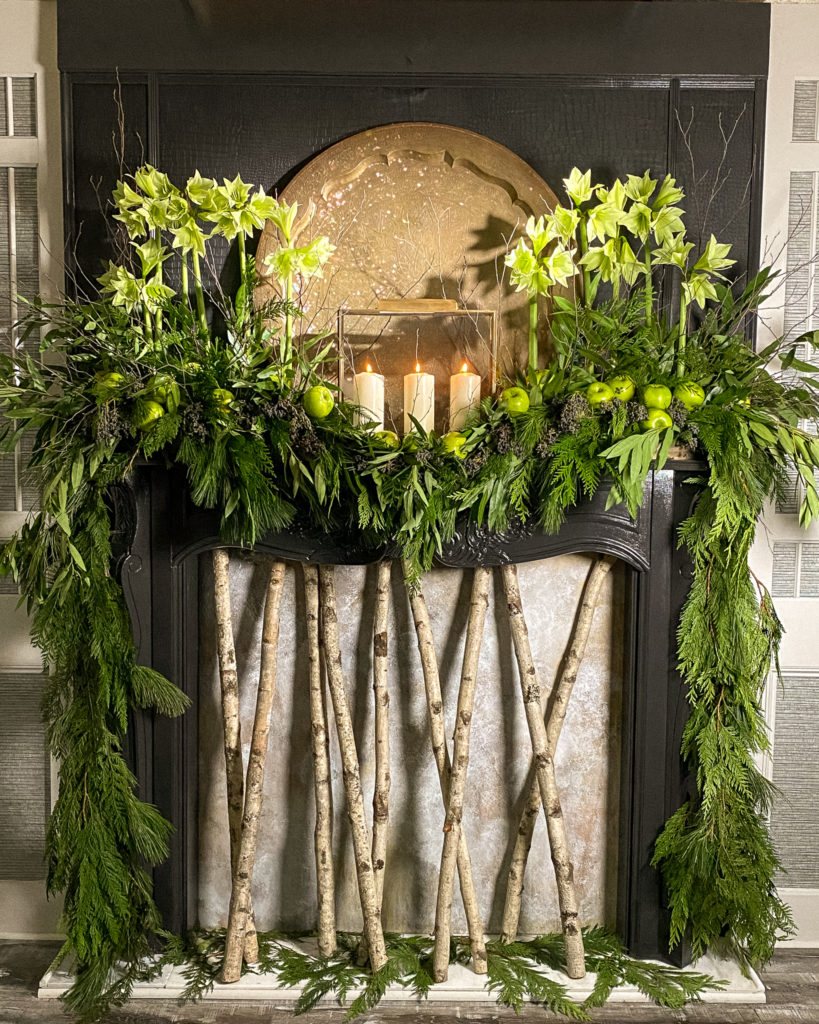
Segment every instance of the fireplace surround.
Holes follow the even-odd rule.
[[[523,524],[501,536],[466,522],[440,556],[441,566],[464,567],[522,563],[555,555],[596,552],[615,555],[626,564],[624,693],[620,774],[617,930],[633,955],[656,958],[668,957],[668,916],[659,874],[650,865],[654,842],[665,821],[688,797],[692,785],[679,758],[680,740],[687,715],[684,691],[676,667],[676,623],[688,590],[691,569],[684,550],[677,548],[677,527],[689,515],[700,488],[691,475],[703,468],[695,462],[675,461],[647,478],[643,505],[634,521],[621,506],[605,510],[606,487],[591,501],[577,504],[555,536]],[[153,870],[155,897],[167,927],[179,932],[197,924],[199,742],[196,708],[199,680],[199,555],[221,545],[216,515],[191,506],[183,478],[158,464],[136,466],[130,485],[114,492],[118,569],[133,623],[139,661],[165,674],[191,698],[194,708],[179,720],[141,714],[132,722],[129,753],[142,798],[154,803],[175,827],[169,859]],[[264,536],[253,549],[258,553],[299,562],[365,565],[392,552],[362,550],[343,537],[294,531]],[[675,949],[674,960],[687,961],[685,946]]]

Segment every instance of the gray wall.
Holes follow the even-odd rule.
[[[622,683],[624,569],[620,565],[605,587],[559,746],[557,768],[573,852],[583,922],[613,922],[617,863],[620,714]],[[263,818],[252,896],[261,928],[309,929],[315,926],[312,770],[309,746],[307,659],[300,569],[288,566],[283,608],[277,691],[269,749]],[[385,880],[385,928],[400,931],[432,931],[443,810],[428,737],[423,680],[408,603],[396,565],[393,575],[389,676],[392,756],[391,829]],[[527,779],[530,749],[500,581],[496,576],[482,650],[464,819],[482,910],[490,932],[499,931],[507,867]],[[204,926],[225,925],[229,895],[229,861],[219,695],[209,557],[202,565],[200,715],[200,920]],[[336,570],[343,659],[353,711],[368,813],[374,776],[370,656],[375,570],[355,567]],[[550,684],[561,659],[590,561],[584,556],[567,556],[521,566],[520,583],[538,669]],[[425,581],[451,737],[472,574],[436,569]],[[242,695],[242,733],[247,757],[255,697],[262,609],[267,571],[264,559],[233,555],[232,599]],[[543,820],[537,827],[526,884],[521,928],[525,933],[557,929],[559,918]],[[338,927],[360,928],[350,837],[345,818],[339,757],[332,737]],[[458,897],[453,921],[456,930],[466,930]]]

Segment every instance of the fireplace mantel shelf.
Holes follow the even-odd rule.
[[[679,476],[704,472],[704,464],[691,460],[675,460],[666,469],[649,475],[644,486],[642,506],[633,520],[622,504],[606,509],[610,487],[603,484],[591,499],[583,499],[568,511],[564,524],[556,534],[545,533],[535,521],[517,522],[504,532],[495,532],[465,517],[460,517],[453,538],[444,547],[436,560],[438,566],[460,568],[520,563],[566,554],[593,552],[613,555],[640,572],[648,572],[652,559],[652,535],[658,505],[670,503]],[[368,564],[400,554],[397,546],[366,548],[354,537],[302,528],[296,523],[286,531],[264,534],[252,548],[258,553],[305,563],[347,565]],[[188,559],[225,544],[219,536],[219,514],[194,507],[176,480],[170,487],[175,496],[169,527],[171,565],[177,566]],[[140,507],[144,502],[149,479],[158,471],[174,480],[178,472],[149,463],[138,467],[129,484],[114,494],[117,570],[140,571],[133,561]]]

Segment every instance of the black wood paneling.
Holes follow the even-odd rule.
[[[326,77],[149,73],[131,76],[118,90],[115,76],[97,73],[66,76],[69,144],[66,148],[66,226],[80,276],[96,277],[110,253],[101,209],[122,170],[132,170],[144,159],[150,159],[180,182],[195,170],[218,177],[237,174],[270,190],[281,189],[314,154],[354,132],[400,120],[449,123],[490,136],[524,157],[558,194],[571,166],[590,167],[601,181],[650,168],[654,174],[677,173],[687,191],[688,222],[694,230],[732,243],[740,274],[755,263],[754,217],[759,205],[759,104],[755,80],[697,84],[693,81],[622,79],[605,84],[598,77],[579,82],[553,77],[515,80],[467,78],[459,84],[433,77],[364,79],[355,75],[339,80]],[[118,124],[117,91],[121,95],[125,131]]]
[[[93,76],[79,84],[64,80],[63,97],[65,130],[64,145],[64,201],[67,248],[66,260],[69,278],[75,276],[80,290],[88,288],[104,268],[105,262],[114,250],[110,236],[114,224],[104,214],[114,186],[123,169],[132,170],[149,158],[149,91],[146,76],[141,76],[136,80],[118,80],[113,76]]]

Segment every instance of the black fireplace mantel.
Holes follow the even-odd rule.
[[[669,922],[661,879],[650,863],[655,841],[666,819],[688,798],[692,785],[679,756],[681,736],[688,713],[683,684],[677,671],[676,626],[691,580],[691,564],[677,542],[678,526],[689,515],[701,487],[692,476],[704,468],[698,463],[677,461],[648,476],[639,513],[633,521],[621,506],[606,510],[607,487],[571,510],[559,532],[551,536],[532,526],[520,525],[506,534],[495,534],[466,522],[440,555],[441,566],[462,567],[532,561],[561,554],[596,552],[613,554],[627,564],[626,619],[618,895],[618,932],[633,955],[668,959]],[[199,555],[221,545],[217,514],[193,507],[182,471],[151,463],[136,467],[129,486],[114,493],[118,569],[132,619],[138,659],[170,677],[196,704],[198,691],[199,599]],[[142,798],[153,802],[174,826],[169,859],[153,870],[155,895],[167,927],[182,932],[196,924],[198,833],[198,745],[196,710],[176,720],[142,713],[131,723],[129,753]],[[366,565],[394,552],[362,549],[349,539],[296,529],[260,538],[253,551],[298,562]],[[686,961],[686,951],[677,949],[674,961]]]

